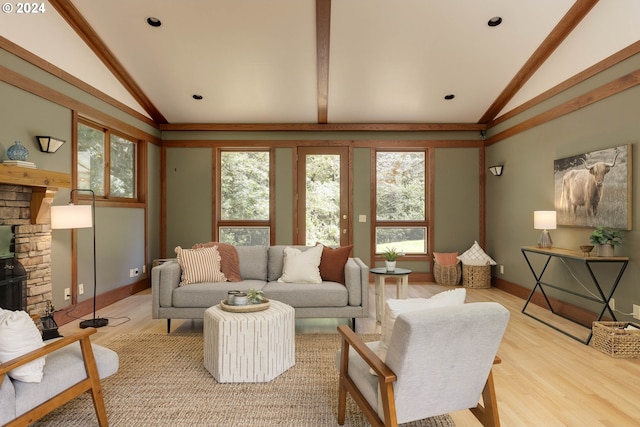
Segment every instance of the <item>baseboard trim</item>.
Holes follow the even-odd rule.
[[[133,283],[98,295],[96,301],[96,306],[97,310],[103,308],[137,293],[150,287],[150,279],[146,278]],[[63,325],[79,319],[88,315],[92,315],[93,311],[93,299],[88,299],[75,304],[73,304],[55,312],[54,319],[58,325]]]

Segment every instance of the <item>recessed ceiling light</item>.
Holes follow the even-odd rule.
[[[198,94],[194,94],[192,97],[194,98],[192,99],[198,100],[202,100],[203,98],[203,96]]]
[[[146,20],[147,24],[153,27],[160,27],[162,24],[160,20],[158,18],[154,17],[148,17]]]
[[[502,18],[498,16],[492,18],[488,21],[487,25],[491,27],[495,27],[501,24],[502,22]]]
[[[455,98],[455,95],[453,94],[448,94],[444,96],[444,99],[447,100],[451,100]]]

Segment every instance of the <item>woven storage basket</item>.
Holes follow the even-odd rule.
[[[480,266],[472,265],[468,265],[462,264],[462,283],[464,287],[475,288],[491,288],[491,266],[489,265]]]
[[[593,322],[592,330],[593,334],[590,343],[593,347],[610,356],[616,358],[631,358],[640,357],[640,325],[627,322],[600,321]],[[625,330],[624,328],[631,325],[639,329],[637,330]]]
[[[462,273],[461,270],[461,264],[459,260],[456,264],[452,265],[441,265],[434,261],[434,278],[437,283],[443,285],[459,285]]]

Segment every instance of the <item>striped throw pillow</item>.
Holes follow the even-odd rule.
[[[182,272],[180,286],[196,283],[205,282],[225,282],[226,278],[220,268],[220,262],[221,258],[217,246],[195,249],[182,249],[179,245],[175,250]]]

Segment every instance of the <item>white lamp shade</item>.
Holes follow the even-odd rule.
[[[534,211],[534,229],[548,230],[552,229],[556,229],[557,225],[556,220],[556,211]]]
[[[89,205],[78,205],[68,204],[70,205],[51,206],[51,229],[65,229],[88,228],[93,227],[92,207]]]

